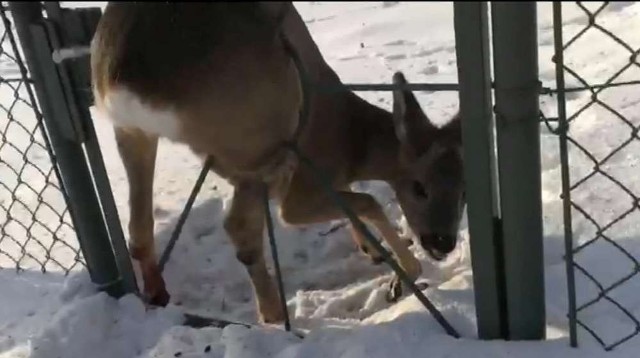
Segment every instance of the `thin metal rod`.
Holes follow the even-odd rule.
[[[568,126],[566,112],[566,103],[565,92],[563,89],[565,85],[564,72],[562,20],[562,14],[561,3],[553,2],[553,16],[555,59],[556,63],[556,87],[558,88],[557,97],[558,121],[559,125],[558,129],[559,135],[561,169],[564,231],[565,257],[568,297],[568,309],[570,345],[574,348],[578,346],[577,339],[577,322],[576,299],[574,261],[572,219],[571,206],[570,179],[567,144],[567,138]]]
[[[584,86],[570,87],[563,89],[558,87],[555,89],[549,89],[540,94],[546,94],[550,93],[553,94],[561,92],[567,93],[598,89],[618,87],[623,86],[640,85],[640,80],[634,80],[630,81],[625,81],[610,83],[606,83]]]
[[[344,84],[344,88],[334,87],[329,88],[325,86],[315,85],[314,89],[320,92],[329,91],[334,91],[342,89],[344,91],[392,91],[396,89],[415,91],[459,91],[459,84],[455,83],[408,83],[403,85],[389,84]]]
[[[284,327],[286,331],[290,331],[291,327],[289,315],[282,276],[280,266],[277,247],[274,230],[273,220],[270,209],[269,200],[269,193],[268,186],[265,184],[263,192],[263,199],[267,229],[272,257],[274,265],[275,274],[280,298],[281,307],[285,316]]]
[[[129,293],[136,293],[138,289],[135,273],[128,251],[125,237],[122,228],[113,193],[104,162],[93,124],[89,113],[83,113],[87,115],[86,127],[87,141],[85,144],[85,151],[95,184],[95,189],[99,199],[102,209],[107,230],[111,239],[111,243],[119,269],[125,291]]]
[[[208,155],[206,160],[189,197],[175,227],[171,237],[165,248],[159,261],[159,270],[162,272],[180,235],[183,226],[189,214],[206,177],[210,170],[212,162],[211,158]]]
[[[391,267],[406,286],[409,287],[416,297],[432,315],[448,334],[456,338],[460,337],[459,333],[455,330],[438,310],[413,282],[406,273],[391,256],[389,252],[383,247],[350,207],[336,192],[331,186],[330,181],[324,172],[319,168],[305,155],[299,149],[294,143],[287,146],[295,153],[302,163],[308,166],[314,173],[314,178],[317,182],[326,192],[334,202],[345,214],[351,222],[355,229],[359,231],[363,236],[379,253],[387,264]]]

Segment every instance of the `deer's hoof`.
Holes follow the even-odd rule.
[[[164,307],[168,304],[170,300],[170,296],[168,292],[164,289],[162,289],[154,294],[154,295],[149,296],[148,302],[150,305]]]
[[[285,322],[285,313],[279,299],[279,296],[274,286],[272,289],[271,294],[265,297],[257,297],[257,304],[258,318],[260,323],[267,324],[279,324]]]
[[[384,258],[383,257],[373,253],[364,245],[360,245],[359,248],[362,253],[370,259],[373,264],[374,265],[378,265],[384,262]]]
[[[387,302],[391,303],[395,303],[402,297],[403,293],[403,283],[397,275],[394,275],[393,279],[390,281],[388,290],[386,296]],[[418,289],[422,291],[428,287],[428,284],[425,282],[416,282],[415,284]]]
[[[387,302],[392,303],[396,303],[402,295],[403,291],[402,282],[397,276],[393,276],[395,277],[389,282],[388,292],[387,290],[386,298]]]
[[[268,324],[279,324],[284,322],[285,321],[284,314],[281,310],[275,310],[277,311],[265,312],[261,312],[260,315],[259,320],[261,323]]]

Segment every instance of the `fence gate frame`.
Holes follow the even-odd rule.
[[[58,166],[62,181],[60,185],[65,194],[67,205],[92,282],[112,296],[119,297],[128,293],[137,293],[136,279],[126,245],[89,109],[93,100],[90,92],[89,59],[85,57],[57,63],[53,59],[54,51],[89,45],[101,14],[100,8],[77,9],[62,9],[58,2],[12,2],[9,5],[26,63],[32,78],[38,103],[42,112],[42,121],[47,132],[42,134],[49,138],[54,156],[53,164]],[[47,18],[42,15],[46,10]]]

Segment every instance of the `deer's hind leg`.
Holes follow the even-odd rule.
[[[229,212],[224,223],[224,227],[236,249],[236,257],[246,268],[250,277],[257,305],[260,321],[267,323],[283,322],[284,318],[284,313],[280,304],[278,291],[267,269],[263,249],[263,236],[265,221],[265,210],[262,198],[264,187],[262,182],[244,181],[234,184],[234,194]]]
[[[129,206],[130,210],[129,233],[129,245],[132,258],[139,262],[144,284],[144,293],[151,304],[165,306],[170,298],[156,260],[154,241],[153,194],[153,184],[158,138],[133,128],[114,127],[116,141],[119,153],[124,165],[129,184]]]

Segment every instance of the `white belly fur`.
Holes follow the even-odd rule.
[[[177,113],[170,109],[162,109],[154,108],[144,103],[139,96],[125,87],[117,87],[109,90],[103,100],[98,106],[99,110],[105,113],[115,126],[122,127],[137,128],[145,132],[169,139],[175,141],[179,139],[180,126]]]

